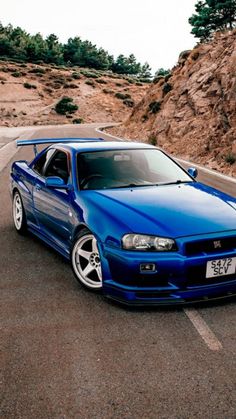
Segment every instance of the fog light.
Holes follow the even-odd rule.
[[[140,272],[152,272],[156,271],[156,267],[155,264],[151,263],[142,263],[144,264],[140,264]]]

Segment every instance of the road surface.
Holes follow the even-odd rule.
[[[9,141],[14,138],[81,136],[102,136],[95,130],[95,125],[36,128],[0,132],[0,142],[4,143],[0,151],[0,326],[0,418],[25,419],[75,419],[119,419],[188,419],[195,418],[236,419],[236,300],[185,309],[166,309],[130,310],[111,303],[99,296],[87,292],[78,285],[67,262],[59,255],[35,238],[18,236],[13,229],[9,191],[9,177],[10,159],[28,159],[33,155],[31,149],[21,148],[17,153]],[[235,182],[201,171],[199,179],[235,195]]]

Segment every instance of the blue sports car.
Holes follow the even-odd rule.
[[[22,234],[29,230],[69,260],[76,278],[81,284],[90,290],[99,291],[111,299],[128,304],[146,305],[177,304],[236,295],[236,199],[196,181],[197,171],[193,167],[186,171],[160,149],[146,144],[130,142],[108,142],[101,139],[66,139],[21,140],[17,142],[19,146],[34,145],[36,157],[30,163],[21,160],[13,163],[11,170],[11,184],[14,224],[17,231]],[[47,148],[37,154],[37,144],[47,144]]]

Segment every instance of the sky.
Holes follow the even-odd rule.
[[[143,63],[147,61],[152,68],[153,72],[160,68],[168,69],[176,64],[180,51],[193,48],[197,40],[190,34],[191,30],[188,19],[194,12],[194,6],[198,0],[120,0],[116,1],[108,0],[71,0],[67,1],[55,0],[2,0],[0,20],[3,25],[11,24],[15,26],[19,26],[32,34],[39,32],[44,36],[55,33],[61,42],[66,42],[68,38],[78,36],[84,40],[88,40],[99,47],[103,48],[116,57],[120,54],[127,56],[133,53],[139,62]]]

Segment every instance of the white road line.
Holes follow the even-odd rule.
[[[180,162],[180,163],[184,163],[191,166],[192,165],[197,168],[205,172],[225,180],[227,181],[236,183],[236,179],[232,177],[225,175],[216,171],[202,166],[198,164],[187,161],[177,157],[174,158]]]
[[[192,323],[195,328],[198,332],[210,350],[214,351],[218,351],[222,349],[223,348],[221,343],[217,338],[210,328],[198,312],[194,309],[184,309],[184,311],[186,315]]]
[[[104,130],[100,130],[99,126],[98,128],[94,128],[96,129],[94,130],[100,134],[105,134],[105,135],[113,138],[119,141],[123,141],[125,140],[121,138],[108,133],[103,131]],[[111,125],[107,127],[103,127],[108,129],[114,127],[114,125]]]
[[[197,310],[193,309],[183,309],[186,315],[192,323],[195,328],[210,350],[214,351],[218,351],[223,348],[221,342],[217,338],[210,328],[198,312]],[[236,182],[234,178],[227,176],[212,170],[190,162],[186,161],[182,159],[176,158],[178,161],[186,164],[193,165],[198,168],[205,172],[229,181],[232,182]],[[119,141],[122,141],[122,139],[113,135],[109,134],[105,132],[105,134]],[[103,131],[98,128],[95,130],[103,135]]]
[[[4,169],[12,158],[16,153],[18,151],[15,141],[12,141],[7,144],[0,149],[0,172]]]

